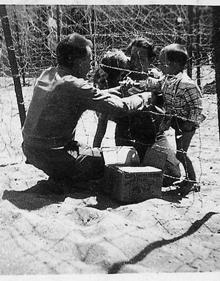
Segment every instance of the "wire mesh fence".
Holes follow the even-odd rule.
[[[159,48],[165,45],[178,41],[186,45],[190,45],[193,65],[198,66],[201,64],[212,64],[212,44],[211,40],[212,24],[210,15],[211,11],[209,7],[192,6],[192,13],[189,12],[189,6],[156,5],[138,6],[60,6],[56,5],[50,6],[28,6],[12,5],[7,7],[8,14],[17,58],[22,79],[25,85],[25,77],[36,77],[43,68],[56,63],[55,49],[57,42],[66,35],[75,31],[83,35],[92,40],[94,47],[94,59],[98,61],[102,54],[108,50],[114,48],[125,49],[133,37],[146,37],[154,42]],[[3,43],[2,62],[2,68],[4,73],[10,76],[10,72],[6,49]]]
[[[126,49],[132,38],[141,37],[146,37],[154,42],[158,49],[173,42],[179,42],[187,45],[190,56],[193,77],[204,87],[205,84],[212,82],[214,78],[213,51],[211,39],[212,30],[211,13],[210,7],[192,6],[189,10],[189,6],[156,5],[140,6],[61,6],[57,5],[49,6],[32,6],[12,5],[7,7],[8,14],[16,56],[19,68],[25,103],[26,110],[32,94],[34,82],[42,70],[49,66],[56,64],[55,48],[58,42],[66,35],[72,32],[77,32],[84,35],[93,42],[93,60],[97,63],[105,52],[113,48]],[[5,164],[10,157],[10,163],[23,160],[20,153],[21,133],[15,128],[20,128],[15,98],[12,93],[12,85],[13,85],[6,47],[3,40],[2,51],[0,85],[5,95],[10,92],[9,96],[0,96],[1,113],[1,152],[5,154]],[[81,118],[78,125],[80,129],[76,133],[76,137],[91,145],[97,123],[97,116],[93,113],[86,113]],[[105,137],[105,145],[114,145],[114,134],[111,126]],[[201,159],[199,159],[200,175],[202,174]],[[202,144],[198,133],[200,153]],[[2,25],[0,29],[2,34]]]

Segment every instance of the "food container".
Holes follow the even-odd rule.
[[[126,203],[134,203],[143,201],[147,199],[157,197],[161,197],[161,192],[163,176],[161,169],[156,168],[149,166],[143,166],[145,167],[137,166],[111,165],[105,166],[105,180],[104,191],[110,195],[113,198]]]

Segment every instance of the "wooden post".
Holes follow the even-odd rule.
[[[92,23],[93,39],[93,46],[94,54],[94,58],[93,58],[95,63],[96,63],[97,57],[96,41],[96,12],[94,7],[93,5],[92,12]]]
[[[183,25],[183,19],[181,17],[177,17],[176,22],[176,35],[175,42],[179,44],[180,44],[184,43],[182,41],[182,36],[181,36]]]
[[[90,9],[89,24],[90,35],[93,45],[93,58],[92,58],[94,63],[96,63],[97,56],[96,51],[97,53],[96,46],[96,12],[93,5]]]
[[[189,58],[187,66],[187,73],[191,78],[192,76],[192,54],[193,56],[192,47],[192,43],[193,25],[193,10],[194,6],[190,6],[192,5],[188,6],[188,24],[189,28],[188,28],[187,45],[187,49],[189,57]]]
[[[18,21],[17,15],[16,12],[16,7],[14,7],[14,16],[15,26],[16,38],[18,50],[19,59],[18,62],[21,69],[21,70],[23,85],[24,86],[26,85],[25,78],[25,70],[24,55],[22,51],[22,47],[21,45],[19,32],[20,32]]]
[[[57,43],[58,43],[60,42],[61,28],[60,13],[61,15],[60,11],[60,7],[58,4],[56,7],[56,15],[57,29]]]
[[[200,88],[201,88],[201,75],[200,66],[201,62],[200,53],[200,8],[198,7],[196,7],[195,19],[196,27],[196,62],[197,68],[196,66],[197,71],[196,73],[197,83]]]
[[[220,14],[220,6],[213,6],[212,8],[213,28],[213,41],[214,55],[215,71],[216,85],[217,101],[218,119],[219,137],[219,141],[220,139],[220,20],[219,22]]]
[[[19,113],[20,118],[21,126],[23,126],[26,116],[23,98],[22,91],[18,69],[13,43],[11,33],[6,7],[5,5],[0,5],[0,16],[2,24],[5,40],[8,53],[8,57],[11,69],[13,79],[17,101]]]

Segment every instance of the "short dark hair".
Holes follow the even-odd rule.
[[[184,45],[173,43],[175,44],[171,44],[165,47],[161,50],[161,53],[165,53],[167,57],[167,59],[171,62],[176,62],[178,63],[184,68],[187,62],[188,58],[188,54],[187,50]]]
[[[87,47],[91,47],[92,49],[92,42],[81,35],[77,33],[72,33],[58,43],[56,50],[57,60],[58,64],[63,66],[70,67],[73,65],[74,60],[78,58],[82,58],[82,59],[88,55]]]
[[[156,57],[156,52],[155,47],[151,41],[145,38],[144,38],[140,37],[142,38],[137,38],[132,41],[128,46],[126,52],[126,54],[131,54],[131,51],[132,47],[143,48],[147,50],[148,52],[148,57],[152,59]]]
[[[122,70],[117,69],[113,69],[115,68],[119,68],[124,69],[127,67],[128,59],[128,58],[122,50],[117,49],[113,49],[113,50],[107,52],[103,57],[101,61],[101,67],[109,76],[110,77],[116,77],[120,74]],[[114,68],[110,68],[113,67],[115,67]]]
[[[111,50],[106,52],[101,60],[100,68],[99,68],[95,71],[94,78],[94,83],[99,85],[99,87],[104,88],[114,87],[117,84],[119,79],[121,78],[121,74],[123,74],[123,68],[124,70],[127,66],[129,59],[122,50],[117,49],[113,49]],[[121,69],[116,69],[116,68],[120,68]]]

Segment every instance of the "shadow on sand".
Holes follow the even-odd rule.
[[[173,243],[185,237],[189,236],[193,234],[214,215],[219,213],[212,212],[208,212],[202,219],[198,220],[197,220],[193,223],[192,224],[186,232],[181,235],[175,237],[170,239],[164,239],[153,242],[148,245],[136,255],[134,257],[127,261],[117,262],[119,263],[114,263],[108,270],[108,274],[115,274],[119,272],[122,267],[123,266],[129,264],[135,264],[141,261],[154,250],[162,247],[163,246]]]
[[[5,190],[3,194],[2,199],[10,201],[13,204],[20,209],[25,209],[30,211],[39,209],[52,204],[56,204],[64,201],[68,197],[78,199],[84,199],[92,196],[96,197],[97,204],[93,205],[87,205],[87,207],[92,207],[100,210],[104,210],[108,208],[112,208],[114,209],[122,205],[126,205],[126,203],[123,203],[110,198],[110,197],[102,192],[103,186],[103,182],[99,183],[90,181],[81,183],[76,186],[70,188],[68,185],[63,184],[62,188],[56,183],[49,180],[41,180],[35,185],[27,189],[22,191],[10,190]],[[162,192],[162,197],[159,199],[175,203],[180,203],[182,198],[181,196],[177,194],[175,190],[169,190],[171,191]]]
[[[87,207],[93,207],[102,210],[109,208],[115,208],[121,205],[120,204],[106,196],[95,187],[94,188],[94,183],[83,183],[79,184],[75,187],[70,189],[67,187],[62,190],[58,185],[54,183],[49,180],[41,180],[35,185],[30,188],[21,191],[11,190],[5,190],[2,197],[3,200],[7,200],[13,204],[20,209],[24,209],[30,211],[39,209],[52,204],[56,204],[64,201],[67,197],[71,198],[80,199],[84,199],[92,196],[96,197],[97,204],[89,206]]]

